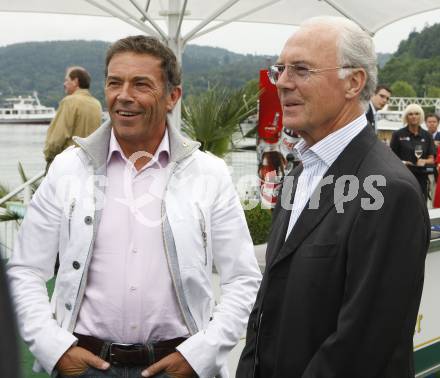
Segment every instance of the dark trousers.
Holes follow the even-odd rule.
[[[104,371],[92,368],[87,369],[83,374],[72,376],[63,376],[59,375],[59,378],[141,378],[141,373],[146,367],[141,368],[137,367],[117,367],[111,366],[108,370]],[[172,378],[165,373],[160,373],[156,375],[155,374],[154,378]]]
[[[0,256],[0,377],[16,378],[20,377],[19,361],[18,334],[16,331],[16,327],[13,307],[10,298],[8,284],[6,279],[3,265],[3,261]]]
[[[420,186],[424,197],[426,201],[428,198],[428,178],[427,174],[416,174],[414,175],[419,183]]]

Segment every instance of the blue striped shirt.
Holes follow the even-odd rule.
[[[294,146],[303,165],[303,169],[298,179],[298,184],[296,190],[290,219],[286,235],[286,240],[311,196],[313,192],[329,168],[346,147],[364,128],[367,124],[367,120],[365,114],[363,114],[350,123],[327,136],[309,148],[303,139]]]

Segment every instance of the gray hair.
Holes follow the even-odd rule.
[[[337,44],[339,49],[338,54],[338,58],[340,66],[350,66],[363,68],[368,76],[364,87],[361,93],[361,101],[365,104],[369,101],[375,90],[377,83],[377,57],[375,51],[373,40],[369,34],[360,28],[357,24],[350,20],[342,17],[326,16],[321,17],[314,17],[305,21],[302,25],[309,25],[314,24],[327,25],[337,30],[339,35],[339,40]],[[339,76],[341,79],[345,78],[350,69],[344,69],[339,71]]]

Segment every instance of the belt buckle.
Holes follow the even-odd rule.
[[[121,343],[112,342],[109,347],[109,363],[114,366],[119,366],[122,364],[116,360],[112,360],[115,355],[115,353],[113,353],[113,347],[116,347],[123,350],[128,351],[136,349],[140,349],[144,347],[144,345],[143,344],[139,344]]]

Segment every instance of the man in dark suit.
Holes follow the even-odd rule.
[[[374,94],[371,98],[369,102],[368,109],[366,115],[368,121],[377,133],[376,119],[377,111],[383,109],[388,102],[391,96],[391,92],[390,88],[384,85],[378,85],[375,90]]]
[[[20,376],[19,372],[18,339],[18,335],[16,331],[16,327],[15,320],[10,298],[6,277],[4,270],[2,256],[0,247],[0,377],[17,378]]]
[[[325,17],[307,20],[286,43],[276,65],[269,67],[270,79],[276,84],[282,106],[284,126],[298,132],[303,139],[295,147],[303,163],[285,178],[279,201],[276,206],[267,250],[265,274],[248,325],[247,338],[237,371],[237,378],[398,378],[414,376],[412,352],[412,341],[423,284],[424,264],[430,236],[429,216],[416,180],[385,144],[379,141],[367,123],[363,106],[375,88],[377,71],[372,39],[354,23],[346,19]]]

